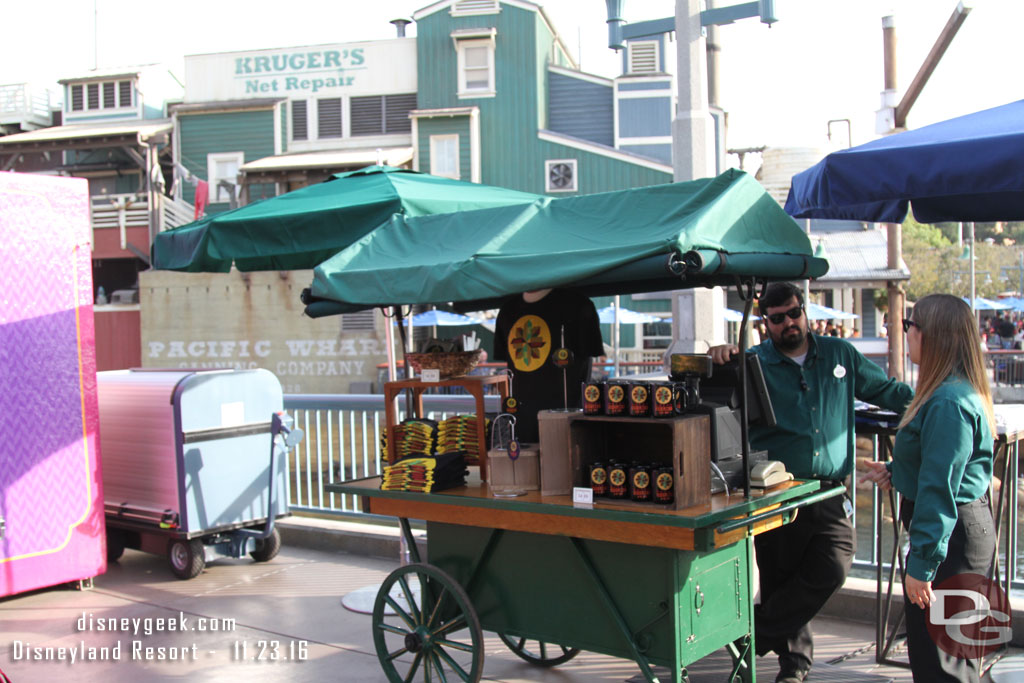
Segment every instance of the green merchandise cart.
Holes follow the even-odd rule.
[[[818,481],[790,481],[744,499],[742,495],[714,495],[710,504],[675,511],[659,506],[600,501],[592,506],[574,505],[571,495],[543,496],[534,491],[517,498],[493,498],[486,483],[472,480],[465,486],[432,493],[380,490],[380,476],[326,486],[331,492],[361,496],[365,512],[398,517],[413,562],[394,570],[383,583],[375,601],[372,624],[375,649],[389,681],[434,680],[479,681],[483,671],[483,630],[494,631],[519,657],[541,666],[557,666],[584,650],[635,660],[647,681],[657,681],[651,666],[667,666],[675,683],[687,680],[685,667],[722,647],[729,648],[734,664],[730,680],[754,682],[752,536],[792,521],[797,509],[841,493],[843,488],[822,489]],[[420,559],[408,520],[427,522],[427,559]]]

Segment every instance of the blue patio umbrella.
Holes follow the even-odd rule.
[[[742,322],[743,315],[742,313],[733,309],[726,308],[724,309],[723,318],[728,322],[735,322],[737,323]],[[759,320],[760,316],[752,314],[750,317],[751,320]],[[663,322],[670,323],[672,322],[672,317],[662,319]]]
[[[618,323],[623,324],[652,323],[662,321],[662,318],[654,315],[638,312],[626,308],[618,307]],[[598,310],[599,322],[605,324],[613,324],[615,321],[615,306],[608,306]]]
[[[429,310],[412,316],[411,318],[413,327],[452,326],[461,326],[479,324],[483,323],[481,319],[456,313],[440,310]]]
[[[919,222],[1024,220],[1024,173],[1020,173],[1024,144],[1024,99],[880,139],[830,154],[814,166],[794,176],[785,207],[786,212],[795,217],[857,220],[879,222],[903,222],[910,205]]]
[[[855,319],[859,317],[858,315],[841,310],[835,309],[811,302],[808,302],[805,307],[808,319],[813,320],[832,320],[837,319],[844,320]]]
[[[1012,305],[996,301],[981,297],[975,297],[973,309],[977,311],[986,310],[1010,310],[1014,307]],[[966,303],[970,304],[971,302],[969,297],[961,297]]]

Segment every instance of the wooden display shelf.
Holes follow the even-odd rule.
[[[693,414],[670,418],[648,418],[601,416],[585,416],[581,414],[573,416],[569,424],[570,456],[574,486],[589,486],[589,466],[595,462],[603,462],[607,468],[613,462],[621,462],[628,465],[633,461],[658,467],[672,467],[674,478],[674,502],[666,505],[649,502],[633,502],[628,499],[597,498],[594,503],[604,502],[647,509],[661,507],[677,510],[707,504],[711,499],[710,462],[710,423],[707,415]]]
[[[480,474],[482,480],[487,481],[487,452],[489,446],[486,442],[486,421],[484,401],[484,391],[487,386],[496,385],[502,402],[508,395],[508,376],[504,374],[493,375],[471,376],[441,380],[436,382],[424,382],[417,378],[384,383],[386,427],[388,440],[388,463],[393,464],[397,459],[395,428],[398,422],[395,398],[405,390],[412,392],[415,418],[423,417],[423,393],[429,389],[439,387],[463,387],[475,400]]]

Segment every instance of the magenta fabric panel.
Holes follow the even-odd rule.
[[[0,271],[0,422],[0,512],[7,529],[0,543],[0,596],[90,577],[105,571],[104,519],[98,446],[98,417],[90,239],[91,233],[87,180],[11,173],[0,173],[0,257],[4,266]]]

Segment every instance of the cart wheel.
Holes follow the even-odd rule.
[[[107,562],[115,562],[122,556],[125,549],[125,539],[122,531],[115,529],[108,529],[106,533],[107,553]]]
[[[375,650],[388,680],[394,683],[414,680],[419,675],[424,681],[453,680],[477,683],[482,675],[484,654],[482,632],[478,618],[466,593],[458,583],[442,570],[427,564],[410,564],[394,570],[383,582],[375,600],[372,621]],[[419,595],[413,592],[418,583]],[[386,615],[389,607],[394,614]]]
[[[205,553],[203,544],[200,539],[174,539],[169,542],[168,557],[171,569],[175,576],[184,581],[198,576],[203,570],[205,566]]]
[[[565,646],[498,633],[498,635],[502,642],[515,654],[522,659],[534,665],[545,667],[554,667],[573,659],[581,651],[577,648],[570,648]]]
[[[252,551],[249,555],[257,562],[267,562],[277,556],[281,547],[282,543],[280,534],[277,528],[274,528],[271,535],[265,539],[258,541],[260,545],[259,549]]]

